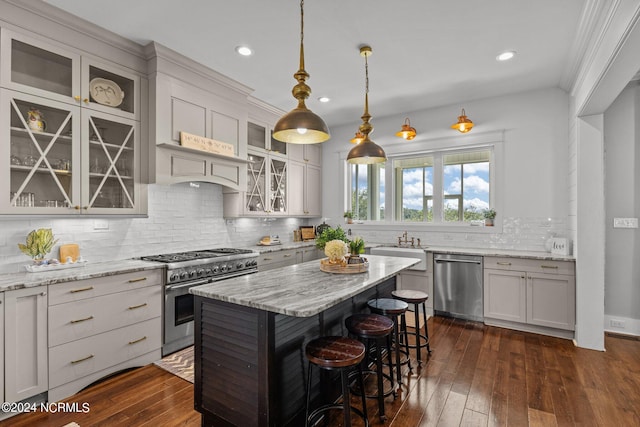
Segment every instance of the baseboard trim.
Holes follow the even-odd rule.
[[[604,319],[604,328],[605,332],[614,334],[619,335],[640,337],[640,319],[636,319],[619,316],[605,314]]]

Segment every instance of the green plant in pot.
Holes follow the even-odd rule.
[[[488,226],[493,226],[494,224],[494,220],[497,214],[497,212],[493,209],[486,209],[483,214],[485,219],[485,225]]]
[[[350,211],[346,211],[343,216],[346,220],[346,222],[350,224],[353,223],[353,213]]]
[[[327,242],[334,240],[341,240],[348,243],[349,241],[345,232],[340,226],[334,228],[330,227],[326,227],[315,239],[317,249],[324,249]]]
[[[53,247],[58,241],[54,236],[51,229],[40,229],[31,231],[27,236],[25,244],[18,244],[19,250],[33,259],[35,263],[41,263],[49,252],[50,253]]]
[[[364,240],[360,237],[356,237],[348,243],[350,252],[350,256],[348,260],[348,264],[359,263],[363,263],[365,260],[359,256],[361,254],[365,252],[365,244]]]

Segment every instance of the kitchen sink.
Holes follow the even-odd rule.
[[[409,268],[409,270],[415,270],[426,271],[426,252],[425,247],[416,248],[408,247],[399,247],[392,245],[388,246],[376,247],[370,249],[372,255],[392,256],[399,257],[404,257],[420,259],[419,263]]]

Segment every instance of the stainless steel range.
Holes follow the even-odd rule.
[[[167,263],[164,305],[164,322],[162,356],[164,356],[194,344],[194,300],[193,295],[189,293],[189,288],[229,278],[257,272],[257,263],[258,253],[250,250],[227,248],[216,248],[197,251],[184,252],[142,257],[143,260]]]

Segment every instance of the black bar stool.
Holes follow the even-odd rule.
[[[426,306],[425,302],[429,299],[429,295],[423,292],[415,290],[392,290],[392,296],[397,299],[414,305],[415,325],[415,332],[409,332],[406,331],[406,325],[404,325],[405,331],[407,334],[415,336],[415,345],[409,345],[410,348],[416,348],[418,365],[422,365],[421,356],[421,349],[426,347],[429,355],[431,352],[428,331],[427,321]],[[419,318],[420,304],[422,308],[425,331],[423,336],[420,332]],[[421,343],[421,339],[425,341]]]
[[[400,317],[403,324],[405,323],[404,315],[408,309],[408,304],[401,300],[386,298],[370,299],[367,304],[372,313],[387,316],[394,322],[393,338],[395,342],[396,370],[397,379],[399,388],[402,383],[401,374],[401,364],[407,364],[410,371],[412,370],[409,353],[408,340],[408,335],[404,329],[404,345],[405,349],[401,351],[400,347],[402,342],[399,338],[398,318]],[[406,354],[406,360],[401,362],[400,353]]]
[[[361,388],[360,393],[368,398],[378,398],[380,419],[384,422],[386,418],[384,407],[384,398],[393,393],[395,398],[395,390],[392,359],[391,356],[391,336],[394,326],[393,321],[385,316],[374,314],[354,314],[345,320],[345,324],[348,330],[351,335],[364,340],[375,340],[375,353],[376,371],[364,371],[374,373],[377,375],[377,393],[374,395],[367,395],[365,390]],[[385,344],[387,346],[389,375],[383,373],[382,348]],[[383,381],[386,377],[391,383],[391,389],[387,391],[384,390]]]
[[[343,409],[344,427],[351,427],[351,411],[363,418],[365,427],[369,426],[366,407],[366,397],[362,394],[362,411],[350,405],[350,397],[348,379],[348,369],[357,366],[360,387],[364,391],[364,384],[361,366],[360,362],[364,359],[366,348],[360,341],[346,337],[334,336],[316,338],[307,344],[305,352],[309,363],[307,387],[306,412],[306,426],[313,425],[313,420],[321,414],[332,409]],[[324,404],[309,414],[312,378],[312,368],[313,364],[324,370],[340,370],[342,390],[342,404]]]

